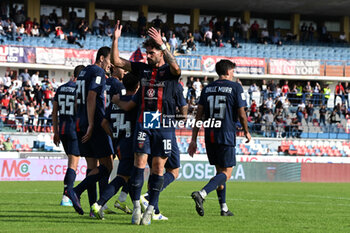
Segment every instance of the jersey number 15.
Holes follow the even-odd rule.
[[[215,95],[211,95],[207,97],[207,100],[209,104],[210,118],[220,119],[224,119],[226,110],[226,96],[219,95],[213,96]]]

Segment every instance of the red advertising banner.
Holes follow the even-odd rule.
[[[350,164],[317,164],[305,163],[301,165],[301,182],[350,182]]]
[[[87,65],[92,64],[95,58],[97,50],[82,50],[70,49],[66,49],[64,50],[65,54],[65,65],[74,67],[78,65]]]
[[[296,60],[276,59],[270,59],[269,64],[269,74],[290,75],[320,75],[320,61],[316,60]]]
[[[236,65],[235,73],[240,74],[265,74],[265,68],[266,64],[265,59],[261,58],[238,57],[233,57],[215,56],[202,56],[202,70],[206,72],[215,72],[215,64],[219,61],[223,59],[226,59],[231,61],[235,63]]]

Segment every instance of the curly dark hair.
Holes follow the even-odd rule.
[[[149,38],[143,42],[143,48],[149,47],[154,48],[160,50],[160,46],[151,38]]]

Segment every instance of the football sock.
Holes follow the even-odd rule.
[[[127,198],[127,193],[123,191],[122,190],[119,196],[118,199],[120,202],[125,202]]]
[[[133,201],[139,201],[141,193],[144,180],[144,167],[143,169],[141,168],[134,167],[132,175],[130,181],[130,196]]]
[[[64,178],[64,190],[68,189],[72,189],[74,186],[74,182],[76,177],[76,173],[73,169],[69,168],[68,168]]]
[[[101,197],[105,189],[107,188],[109,179],[109,174],[108,176],[104,176],[98,181],[99,189],[99,193],[100,197]]]
[[[102,206],[110,199],[119,191],[120,187],[126,184],[124,179],[122,177],[118,176],[111,182],[111,183],[107,185],[107,186],[104,190],[97,203]]]
[[[201,190],[204,190],[205,192],[205,194],[208,194],[214,190],[217,189],[218,186],[223,185],[226,181],[227,176],[223,173],[219,173],[211,179],[207,185]],[[201,194],[204,199],[206,195],[204,197],[201,192]]]
[[[155,174],[152,174],[150,177],[150,192],[149,205],[150,205],[154,206],[156,201],[158,200],[160,192],[162,189],[164,181],[164,176],[160,176]]]
[[[93,175],[88,175],[78,186],[74,188],[74,190],[78,196],[79,197],[86,189],[91,190],[91,195],[90,193],[89,198],[90,206],[96,202],[97,195],[96,190],[96,182],[100,180],[102,177],[110,175],[109,174],[108,170],[104,165],[100,165],[98,168],[98,173]],[[94,191],[92,191],[92,188],[94,188]]]
[[[97,199],[97,194],[96,183],[93,185],[88,187],[87,190],[90,207]],[[87,169],[86,174],[86,178],[88,175],[92,170],[93,169],[91,169]]]
[[[228,207],[226,203],[222,203],[221,206],[221,210],[225,212],[229,211],[228,210]]]
[[[222,185],[225,187],[221,190],[216,189],[218,190],[216,190],[220,206],[222,203],[226,203],[226,182]]]
[[[124,185],[121,191],[127,194],[129,193],[130,185],[130,178],[127,183],[125,184],[127,185]]]
[[[169,172],[166,172],[164,175],[164,181],[163,186],[161,190],[162,191],[170,184],[175,180],[175,178],[173,174]]]
[[[136,209],[141,208],[140,203],[140,201],[139,200],[135,200],[134,202],[133,200],[134,209]]]

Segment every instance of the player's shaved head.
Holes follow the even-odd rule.
[[[74,70],[74,75],[73,73],[75,79],[76,78],[77,78],[79,74],[85,67],[84,65],[79,65],[77,66],[76,66]]]

